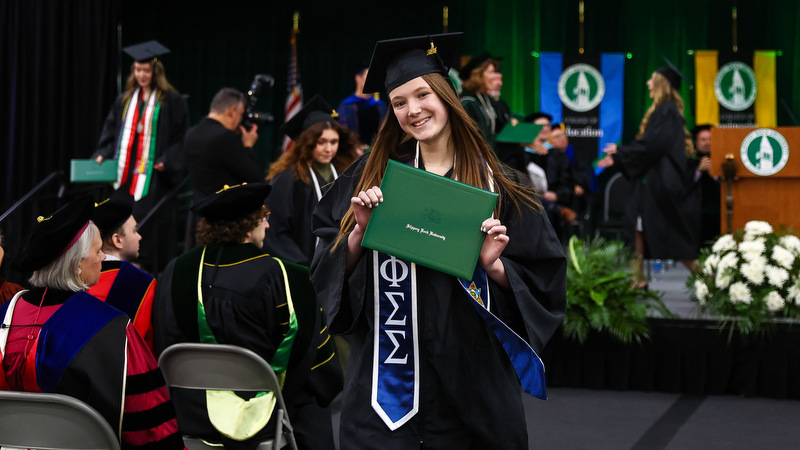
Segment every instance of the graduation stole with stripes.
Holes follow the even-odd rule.
[[[136,201],[147,195],[150,183],[156,146],[157,126],[161,105],[160,101],[161,93],[160,89],[153,89],[144,105],[140,105],[140,88],[137,88],[124,106],[123,125],[120,130],[115,158],[118,160],[117,173],[117,180],[114,184],[114,189],[117,189],[128,181],[128,176],[133,164],[132,180],[130,180],[130,193]],[[133,149],[133,142],[137,141],[137,146]],[[138,140],[134,138],[138,135]]]
[[[419,410],[419,340],[417,318],[416,264],[373,250],[374,306],[374,322],[376,330],[374,334],[373,371],[371,402],[373,408],[390,430],[396,430],[414,416]],[[458,279],[460,285],[476,311],[498,339],[514,368],[524,390],[535,397],[546,399],[544,364],[530,345],[490,311],[490,299],[487,275],[478,262],[471,280]]]

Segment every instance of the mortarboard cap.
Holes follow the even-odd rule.
[[[496,57],[487,52],[481,54],[470,59],[461,69],[459,73],[460,78],[465,81],[470,78],[471,72],[477,68],[485,62],[489,60],[494,60],[499,62],[503,57]],[[494,68],[499,71],[499,66]]]
[[[149,62],[163,55],[168,54],[170,50],[155,40],[148,41],[123,48],[123,51],[130,56],[137,62]]]
[[[132,215],[134,202],[133,196],[124,190],[117,190],[111,197],[95,204],[92,220],[98,227],[104,239],[113,234],[115,230],[119,229]]]
[[[678,70],[676,66],[668,59],[663,55],[662,56],[667,65],[656,69],[656,73],[657,72],[666,77],[672,87],[676,90],[680,89],[681,79],[686,79],[686,76]]]
[[[11,266],[16,270],[22,272],[29,272],[36,271],[50,264],[72,247],[85,230],[90,221],[94,208],[94,202],[91,196],[87,195],[78,198],[64,205],[48,217],[39,216],[32,229],[25,239],[20,250],[13,261]]]
[[[710,124],[698,124],[693,127],[691,131],[692,135],[696,137],[697,134],[701,131],[710,131],[712,127]]]
[[[426,36],[420,36],[397,39],[377,41],[370,64],[368,75],[363,88],[365,94],[379,92],[383,89],[388,93],[406,82],[423,75],[431,73],[438,73],[448,79],[448,70],[443,61],[454,61],[458,44],[464,34],[459,32]]]
[[[270,191],[271,186],[265,183],[244,183],[240,185],[232,186],[226,185],[219,191],[197,202],[192,209],[208,221],[229,220],[237,220],[260,209]]]
[[[552,122],[553,118],[553,116],[546,113],[540,112],[535,112],[530,114],[529,114],[524,118],[523,122],[529,123],[533,123],[536,120],[540,118],[545,118],[550,122]]]
[[[317,123],[337,119],[338,115],[324,99],[320,95],[315,95],[306,105],[286,122],[282,127],[283,132],[293,140],[297,140],[302,133],[311,126]]]

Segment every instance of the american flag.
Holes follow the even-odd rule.
[[[299,12],[295,12],[293,18],[293,26],[290,41],[291,45],[287,83],[287,97],[285,105],[285,117],[284,122],[288,121],[294,115],[302,109],[302,89],[298,65],[296,40],[299,32]],[[287,136],[284,136],[282,150],[285,152],[291,143],[291,139]]]

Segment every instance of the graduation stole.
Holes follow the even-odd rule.
[[[117,172],[117,180],[114,184],[114,189],[117,189],[128,181],[128,175],[133,164],[133,177],[130,184],[130,193],[136,201],[146,196],[149,190],[156,144],[158,118],[161,107],[160,99],[161,91],[157,89],[153,89],[143,108],[140,104],[140,88],[137,88],[124,106],[123,126],[121,128],[115,157],[118,161]],[[136,148],[132,148],[137,134],[139,137]]]
[[[315,172],[310,163],[309,164],[309,170],[311,179],[312,179],[318,201],[322,199],[323,194],[321,189],[321,185],[315,173]],[[333,164],[330,164],[334,180],[338,179],[338,173],[336,169]]]
[[[417,324],[417,305],[416,264],[373,250],[374,306],[374,323],[376,327],[373,355],[373,377],[371,399],[372,407],[390,429],[395,430],[404,424],[419,411],[419,340]],[[544,367],[542,361],[528,343],[490,312],[490,299],[487,275],[478,262],[471,280],[457,279],[476,311],[500,342],[515,370],[524,390],[530,394],[546,400]],[[415,164],[419,159],[419,149]]]

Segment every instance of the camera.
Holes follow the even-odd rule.
[[[272,114],[255,110],[255,107],[262,87],[266,84],[271,88],[274,84],[274,78],[266,74],[257,74],[254,78],[246,94],[245,105],[245,111],[242,117],[241,125],[248,131],[254,123],[260,126],[272,123],[274,119]]]

